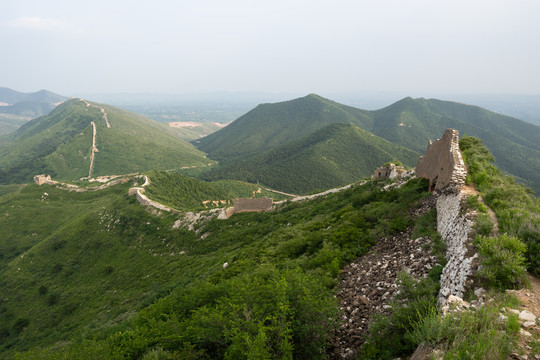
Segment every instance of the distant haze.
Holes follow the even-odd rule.
[[[251,91],[329,94],[339,92],[374,91],[393,91],[428,97],[435,93],[468,93],[540,94],[540,49],[538,45],[540,0],[422,1],[418,0],[350,1],[285,0],[263,1],[234,0],[228,1],[136,1],[7,0],[2,2],[0,14],[0,85],[27,92],[45,88],[64,95],[84,93],[190,93],[220,91]]]

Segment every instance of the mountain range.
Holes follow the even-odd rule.
[[[415,99],[408,97],[380,110],[370,111],[355,108],[334,102],[314,94],[302,98],[273,104],[261,104],[226,127],[193,143],[211,158],[220,162],[222,168],[213,169],[203,178],[231,178],[245,180],[256,164],[258,168],[267,167],[273,169],[269,164],[277,155],[281,156],[289,150],[280,148],[284,146],[298,146],[293,143],[333,123],[351,124],[370,133],[372,137],[365,137],[362,141],[375,146],[370,140],[383,139],[414,152],[418,155],[425,150],[428,141],[438,138],[446,128],[457,128],[461,133],[481,138],[493,154],[499,167],[538,192],[540,188],[540,127],[517,119],[502,115],[474,106],[433,99]],[[404,157],[402,152],[392,153],[390,157],[413,167],[416,163]],[[271,184],[265,176],[250,176],[251,181],[256,178],[262,183]],[[288,183],[292,183],[298,172],[287,172]],[[363,177],[375,169],[363,169]],[[338,184],[329,181],[327,187]],[[363,156],[359,152],[354,156]],[[306,139],[303,144],[311,142]]]
[[[3,134],[15,131],[20,125],[29,120],[48,113],[56,106],[62,102],[66,101],[68,98],[64,96],[56,94],[47,90],[41,90],[36,92],[28,93],[19,92],[5,87],[0,87],[0,134]]]
[[[397,161],[408,167],[413,167],[429,141],[438,138],[446,128],[457,128],[462,135],[480,137],[494,156],[499,167],[537,192],[540,192],[540,127],[474,106],[439,100],[408,97],[382,109],[370,111],[347,106],[314,94],[289,101],[259,105],[227,126],[203,138],[187,143],[180,129],[173,129],[143,116],[110,106],[77,99],[67,100],[46,115],[25,123],[0,148],[0,183],[27,182],[37,173],[48,173],[57,179],[72,180],[87,177],[145,171],[190,168],[204,180],[238,180],[258,183],[282,191],[301,194],[343,185],[372,174],[376,167],[386,162]],[[20,99],[16,93],[7,92],[9,101]],[[219,165],[207,167],[216,160]]]
[[[437,100],[407,98],[376,112],[358,109],[313,95],[281,103],[260,105],[224,129],[191,144],[163,124],[115,107],[79,99],[66,100],[47,114],[23,124],[0,149],[0,359],[237,359],[260,358],[321,359],[354,356],[365,359],[408,358],[417,347],[442,349],[445,357],[507,358],[518,351],[521,325],[509,309],[503,320],[499,309],[519,307],[504,290],[517,285],[526,264],[537,276],[540,259],[540,199],[498,171],[481,139],[463,136],[459,142],[469,172],[466,202],[459,194],[431,194],[427,178],[400,179],[394,183],[360,180],[386,161],[399,161],[413,167],[429,140],[440,137],[446,127],[456,124],[462,133],[476,132],[500,154],[497,159],[531,168],[520,176],[537,185],[538,128],[476,107]],[[477,290],[469,311],[457,311],[442,317],[436,305],[442,274],[448,274],[446,247],[472,229],[469,239],[489,246],[474,259],[482,268],[470,291]],[[240,197],[275,196],[262,185],[304,193],[348,182],[350,186],[292,199],[286,194],[269,211],[237,213],[224,218],[220,208]],[[126,176],[99,188],[82,181],[63,186],[30,184],[33,174],[50,173],[55,180],[71,180],[106,175],[145,172],[144,176]],[[198,171],[211,168],[198,176],[209,179],[244,177],[263,185],[230,181],[208,182],[169,170]],[[176,208],[178,212],[140,204],[141,185],[149,199]],[[447,244],[437,230],[440,224],[455,238]],[[535,351],[535,339],[529,337],[528,350]]]

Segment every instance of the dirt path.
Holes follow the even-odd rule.
[[[104,109],[104,108],[98,106],[90,103],[86,100],[81,98],[80,101],[86,104],[87,107],[92,107],[98,109],[101,113],[106,124],[107,128],[111,128],[111,126],[108,120],[107,114]]]
[[[90,160],[90,164],[88,178],[91,178],[92,176],[93,169],[94,165],[95,152],[99,151],[98,150],[96,146],[96,138],[97,132],[95,123],[92,120],[91,124],[93,128],[92,144]]]
[[[479,202],[485,205],[490,221],[494,224],[493,229],[491,235],[495,236],[497,235],[499,231],[498,222],[496,215],[492,209],[488,206],[485,203],[482,198],[478,191],[472,186],[468,185],[464,185],[461,190],[461,193],[466,196],[478,196],[478,198]]]

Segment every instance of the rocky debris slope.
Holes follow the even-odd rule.
[[[426,245],[430,243],[431,239],[427,237],[422,237],[415,240],[411,239],[412,228],[406,232],[392,237],[383,238],[371,248],[369,252],[348,265],[342,271],[340,286],[337,296],[344,321],[335,333],[331,358],[338,359],[352,358],[365,340],[369,323],[375,314],[389,313],[391,309],[389,302],[398,289],[397,282],[398,272],[405,271],[417,278],[426,277],[431,269],[438,264],[435,256],[431,255]],[[432,196],[425,200],[421,208],[416,210],[412,216],[416,217],[434,208],[436,198]]]

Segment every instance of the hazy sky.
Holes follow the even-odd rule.
[[[94,92],[160,92],[179,93],[225,91],[252,91],[318,93],[364,91],[403,91],[417,94],[437,92],[462,93],[517,93],[540,94],[540,0],[534,0],[368,0],[334,1],[300,0],[215,0],[166,1],[160,0],[131,1],[109,0],[3,0],[0,5],[0,85],[23,91],[36,91],[44,88],[66,95]]]

